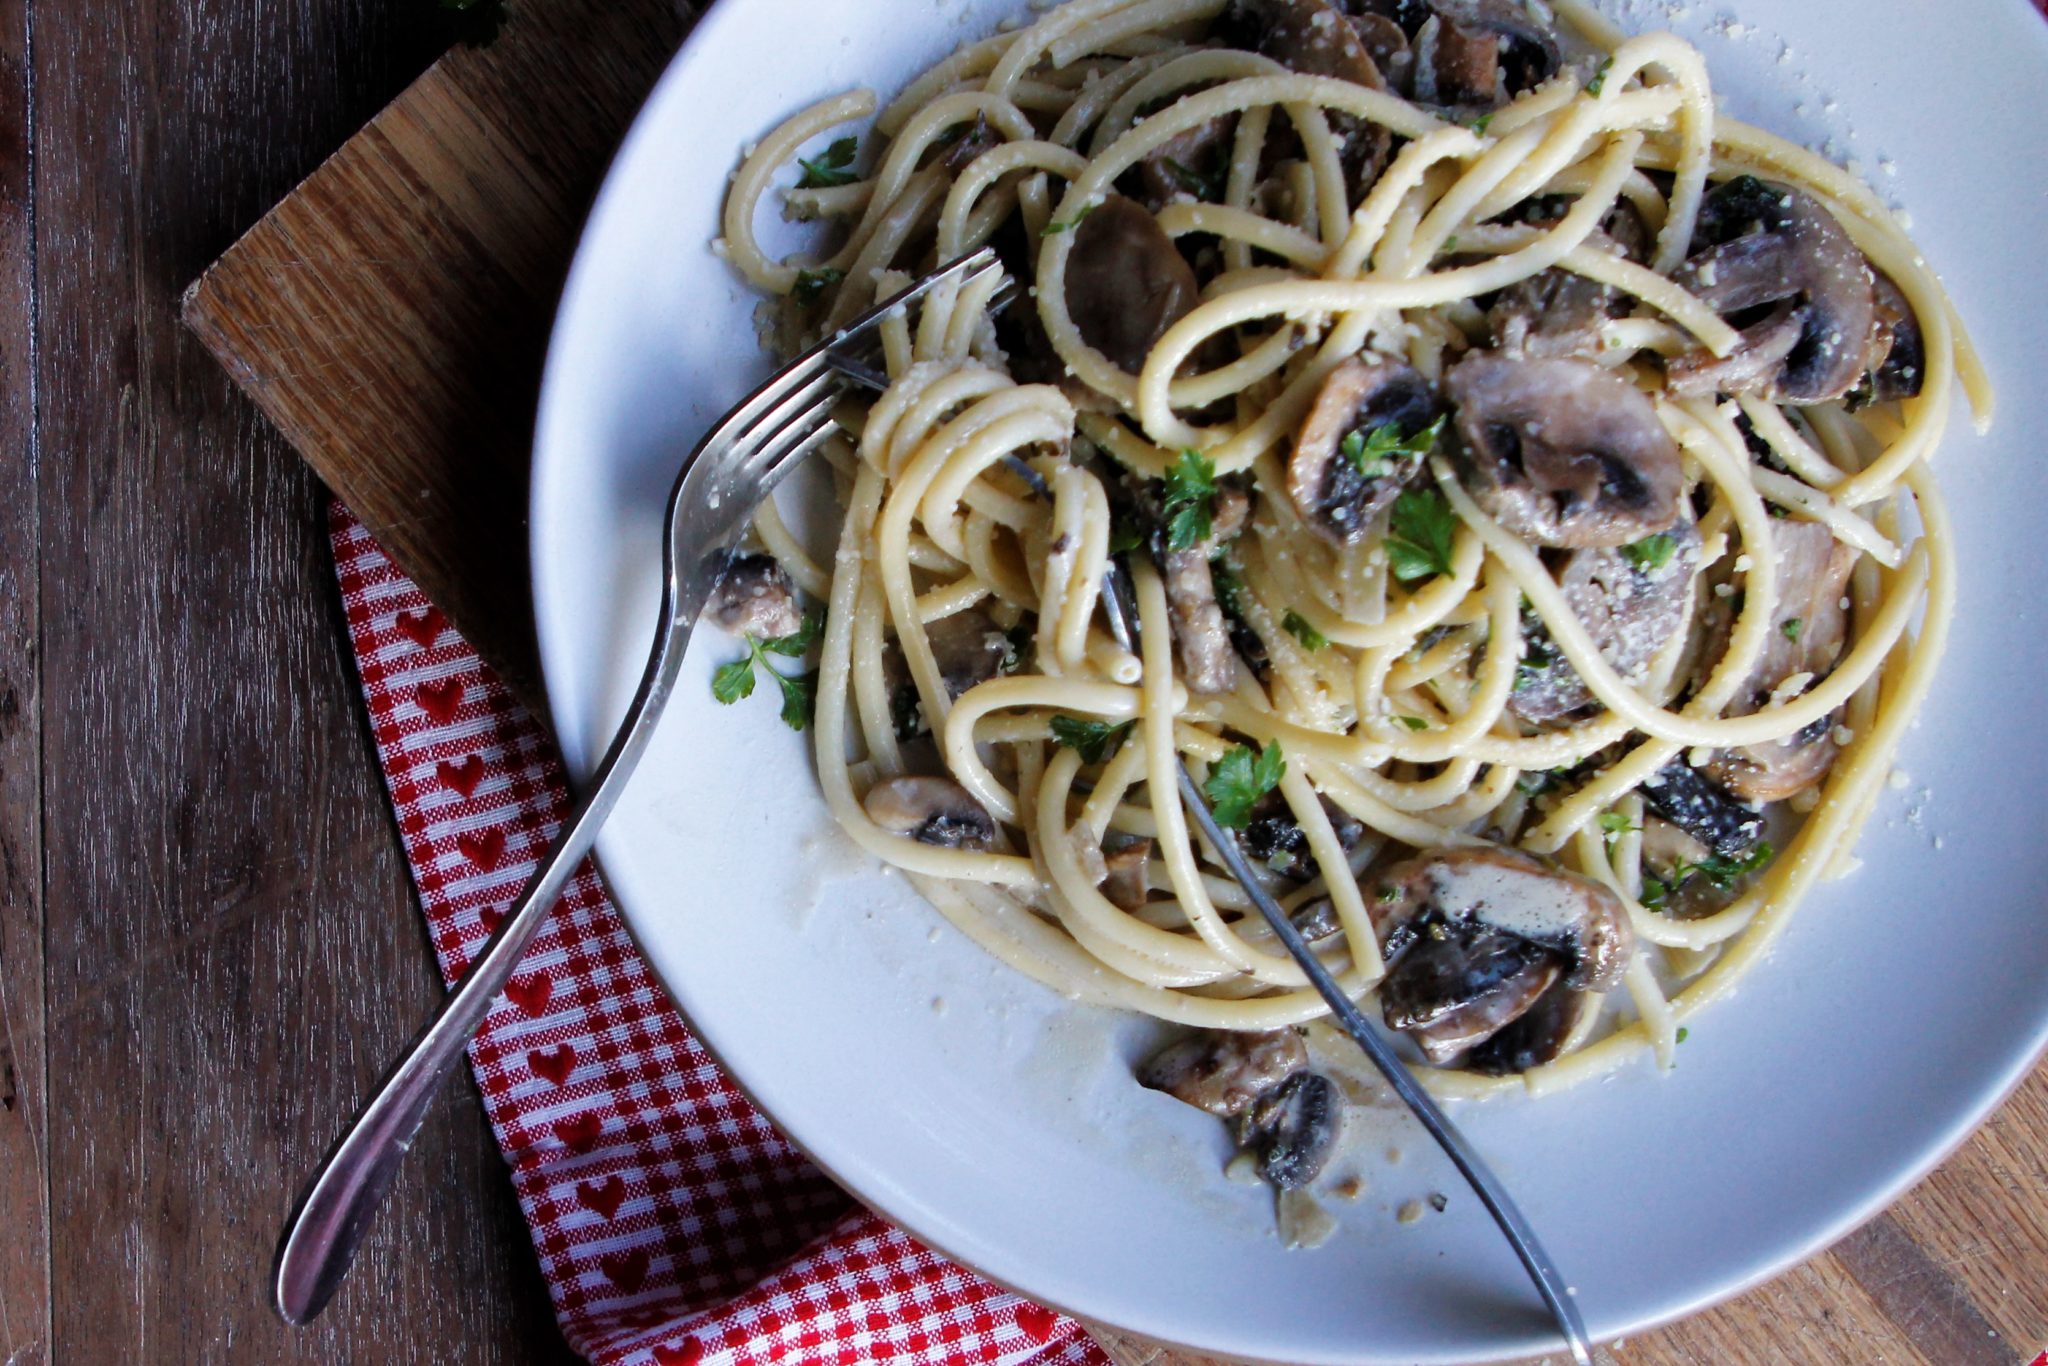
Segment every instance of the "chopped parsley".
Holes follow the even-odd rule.
[[[1585,87],[1585,92],[1590,95],[1597,96],[1602,93],[1608,75],[1613,65],[1613,58],[1609,57],[1601,65]]]
[[[1644,877],[1642,905],[1653,908],[1665,905],[1671,896],[1696,874],[1704,877],[1719,890],[1728,891],[1738,878],[1761,869],[1774,857],[1774,848],[1766,840],[1738,858],[1715,854],[1697,863],[1680,862],[1673,867],[1668,878]]]
[[[1251,809],[1258,800],[1276,787],[1286,771],[1285,757],[1278,740],[1258,752],[1245,745],[1235,746],[1221,758],[1211,770],[1203,788],[1217,824],[1227,829],[1241,829],[1247,824]]]
[[[1494,113],[1490,111],[1477,117],[1469,126],[1474,133],[1485,136]]]
[[[1183,450],[1177,462],[1166,471],[1163,510],[1166,521],[1166,546],[1169,551],[1185,551],[1208,539],[1212,529],[1212,501],[1215,490],[1214,464],[1197,450]]]
[[[1382,904],[1390,904],[1399,900],[1401,894],[1398,888],[1388,885],[1382,885],[1377,891],[1376,898]]]
[[[1451,572],[1453,548],[1458,521],[1442,492],[1435,488],[1406,490],[1395,502],[1386,543],[1390,569],[1397,580],[1406,583]]]
[[[1226,615],[1239,620],[1243,618],[1243,597],[1245,589],[1243,581],[1226,559],[1219,555],[1210,561],[1213,588],[1219,605]]]
[[[1100,763],[1115,753],[1134,726],[1135,720],[1115,724],[1063,715],[1052,717],[1050,727],[1053,739],[1058,745],[1075,750],[1083,762],[1090,764]]]
[[[1787,639],[1796,642],[1800,637],[1803,621],[1799,618],[1789,618],[1781,624],[1781,631]]]
[[[1615,811],[1609,811],[1599,814],[1598,823],[1604,832],[1611,837],[1618,837],[1623,834],[1638,831],[1642,828],[1631,823],[1625,814]]]
[[[1040,231],[1040,237],[1052,236],[1077,229],[1085,219],[1098,205],[1088,204],[1079,208],[1071,219],[1050,221]]]
[[[1347,434],[1340,443],[1339,451],[1364,478],[1378,478],[1394,472],[1393,460],[1415,461],[1426,455],[1433,446],[1444,425],[1442,417],[1410,436],[1402,437],[1397,423],[1387,422],[1367,433],[1355,430]]]
[[[843,271],[837,268],[827,267],[817,270],[799,270],[790,294],[799,304],[807,306],[815,302],[826,289],[841,282],[845,277]]]
[[[1676,539],[1668,533],[1658,533],[1620,548],[1620,552],[1636,570],[1647,573],[1663,569],[1672,559],[1677,547]]]
[[[755,689],[757,668],[776,681],[783,695],[782,720],[794,730],[803,731],[811,720],[817,675],[815,670],[797,675],[784,674],[769,663],[769,654],[797,658],[807,653],[821,637],[823,626],[821,615],[808,614],[799,630],[786,636],[763,640],[747,635],[748,655],[718,667],[713,673],[712,692],[718,703],[730,705],[752,695]]]
[[[1114,555],[1139,549],[1143,543],[1143,534],[1134,523],[1124,518],[1118,517],[1112,521],[1111,533],[1107,546],[1108,553]]]
[[[1407,715],[1399,715],[1394,719],[1411,731],[1418,732],[1428,729],[1430,723],[1422,717]]]
[[[1310,651],[1319,651],[1329,644],[1328,639],[1297,611],[1290,608],[1283,614],[1282,627]]]
[[[1189,193],[1202,200],[1221,199],[1224,189],[1224,177],[1221,172],[1203,173],[1174,158],[1168,157],[1165,164],[1172,179]]]
[[[858,150],[858,139],[852,135],[833,141],[822,154],[814,159],[799,158],[802,175],[796,188],[831,188],[850,184],[858,180],[858,173],[851,168]]]
[[[1689,1037],[1689,1028],[1681,1026],[1676,1032],[1675,1041],[1679,1043],[1685,1043]]]

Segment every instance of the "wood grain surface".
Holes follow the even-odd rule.
[[[456,53],[432,69],[208,271],[186,300],[185,319],[303,455],[356,510],[464,632],[533,696],[522,505],[528,428],[544,326],[582,207],[627,114],[677,33],[664,0],[524,0],[512,31],[490,50]],[[1725,1305],[1602,1351],[1603,1360],[1638,1366],[1870,1362],[2010,1366],[2048,1347],[2048,1071],[2038,1070],[1988,1125],[1898,1205],[1821,1256]],[[1105,1332],[1098,1335],[1121,1366],[1196,1366],[1197,1359]],[[1644,1256],[1684,1257],[1686,1231],[1677,1229]],[[292,645],[294,651],[325,657],[331,639]],[[431,1259],[443,1249],[426,1242],[412,1256]],[[346,1108],[329,1092],[331,1119]]]

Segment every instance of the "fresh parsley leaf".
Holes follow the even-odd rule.
[[[752,652],[747,656],[719,666],[713,676],[712,689],[714,697],[719,703],[729,705],[751,695],[755,688]]]
[[[1234,619],[1242,620],[1244,587],[1243,581],[1226,559],[1219,555],[1210,561],[1213,587],[1219,604],[1226,615]]]
[[[1803,624],[1801,618],[1790,618],[1781,624],[1781,631],[1788,640],[1795,641],[1799,639]]]
[[[1481,136],[1485,136],[1493,115],[1492,111],[1481,115],[1469,125],[1472,131]]]
[[[822,638],[824,619],[820,612],[807,613],[796,633],[761,641],[761,648],[770,653],[791,657],[802,657]]]
[[[785,675],[773,669],[767,669],[781,687],[784,700],[780,717],[792,730],[803,731],[811,721],[814,707],[817,671],[813,670],[797,676]]]
[[[1283,614],[1282,627],[1310,651],[1319,651],[1329,644],[1328,639],[1307,620],[1295,610],[1290,608]]]
[[[1599,815],[1599,827],[1608,832],[1608,844],[1612,844],[1635,829],[1643,829],[1638,825],[1630,825],[1627,817],[1618,811],[1602,811]]]
[[[1077,229],[1086,218],[1099,205],[1087,204],[1078,209],[1071,219],[1050,221],[1040,231],[1041,237],[1056,235]]]
[[[1203,789],[1218,824],[1228,829],[1241,829],[1247,824],[1252,806],[1275,787],[1286,772],[1285,756],[1277,740],[1256,754],[1251,747],[1240,745],[1227,752],[1211,770]]]
[[[1224,188],[1224,176],[1220,173],[1203,173],[1170,156],[1166,161],[1167,170],[1174,181],[1198,199],[1207,200],[1221,199]]]
[[[1115,753],[1134,726],[1135,720],[1117,724],[1059,715],[1052,718],[1050,727],[1053,739],[1058,745],[1075,750],[1086,764],[1101,763]]]
[[[1670,897],[1695,875],[1703,876],[1719,890],[1728,891],[1738,878],[1761,869],[1774,857],[1774,848],[1765,840],[1743,855],[1732,857],[1715,854],[1697,863],[1680,862],[1671,869],[1668,878],[1644,877],[1641,902],[1646,907],[1655,908],[1664,905]]]
[[[808,306],[816,301],[827,288],[837,284],[845,278],[843,270],[828,267],[818,270],[799,270],[790,294],[801,305]]]
[[[858,179],[858,173],[851,168],[859,146],[857,137],[847,136],[833,141],[822,155],[814,159],[798,158],[803,173],[798,183],[798,188],[830,188],[850,184]]]
[[[1107,550],[1112,555],[1138,550],[1143,545],[1143,534],[1132,522],[1119,518],[1113,522]]]
[[[1401,894],[1398,888],[1388,885],[1383,885],[1377,890],[1376,897],[1377,901],[1382,904],[1392,904],[1400,899]]]
[[[1451,571],[1453,549],[1458,522],[1442,492],[1434,487],[1406,491],[1396,500],[1386,541],[1390,569],[1398,581],[1406,583]]]
[[[1677,1031],[1675,1037],[1675,1041],[1679,1043],[1685,1043],[1689,1037],[1689,1028],[1681,1026]]]
[[[1601,65],[1585,87],[1585,92],[1590,95],[1597,96],[1602,93],[1607,76],[1613,65],[1613,58],[1609,57]]]
[[[1395,719],[1411,731],[1416,732],[1428,729],[1430,723],[1422,717],[1407,715],[1398,715]]]
[[[1183,450],[1177,462],[1166,471],[1163,507],[1167,525],[1166,545],[1169,551],[1187,550],[1208,539],[1212,529],[1212,501],[1215,488],[1214,464],[1197,450]]]
[[[1620,548],[1620,552],[1636,570],[1647,573],[1663,569],[1671,560],[1677,548],[1677,543],[1674,537],[1667,533],[1658,533]]]
[[[1675,885],[1653,876],[1645,875],[1642,880],[1643,889],[1640,903],[1647,908],[1661,908],[1667,903],[1670,892]]]
[[[1414,461],[1423,457],[1432,449],[1445,424],[1442,417],[1410,436],[1403,437],[1397,423],[1387,422],[1367,433],[1356,431],[1347,434],[1340,444],[1339,451],[1366,478],[1377,478],[1389,473],[1395,460]]]

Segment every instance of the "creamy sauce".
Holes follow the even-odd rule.
[[[1555,876],[1478,861],[1436,864],[1427,872],[1431,899],[1447,916],[1457,919],[1481,919],[1508,933],[1538,943],[1551,943],[1573,936],[1587,913],[1586,895],[1576,884]]]

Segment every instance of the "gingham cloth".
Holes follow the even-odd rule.
[[[599,1366],[902,1362],[920,1366],[1107,1366],[1108,1359],[1076,1324],[952,1264],[853,1202],[796,1152],[722,1074],[660,989],[587,863],[572,882],[470,1049],[471,1062],[569,1344]],[[562,774],[546,734],[338,501],[330,510],[330,533],[350,632],[379,756],[442,973],[452,983],[521,889],[567,810]]]

